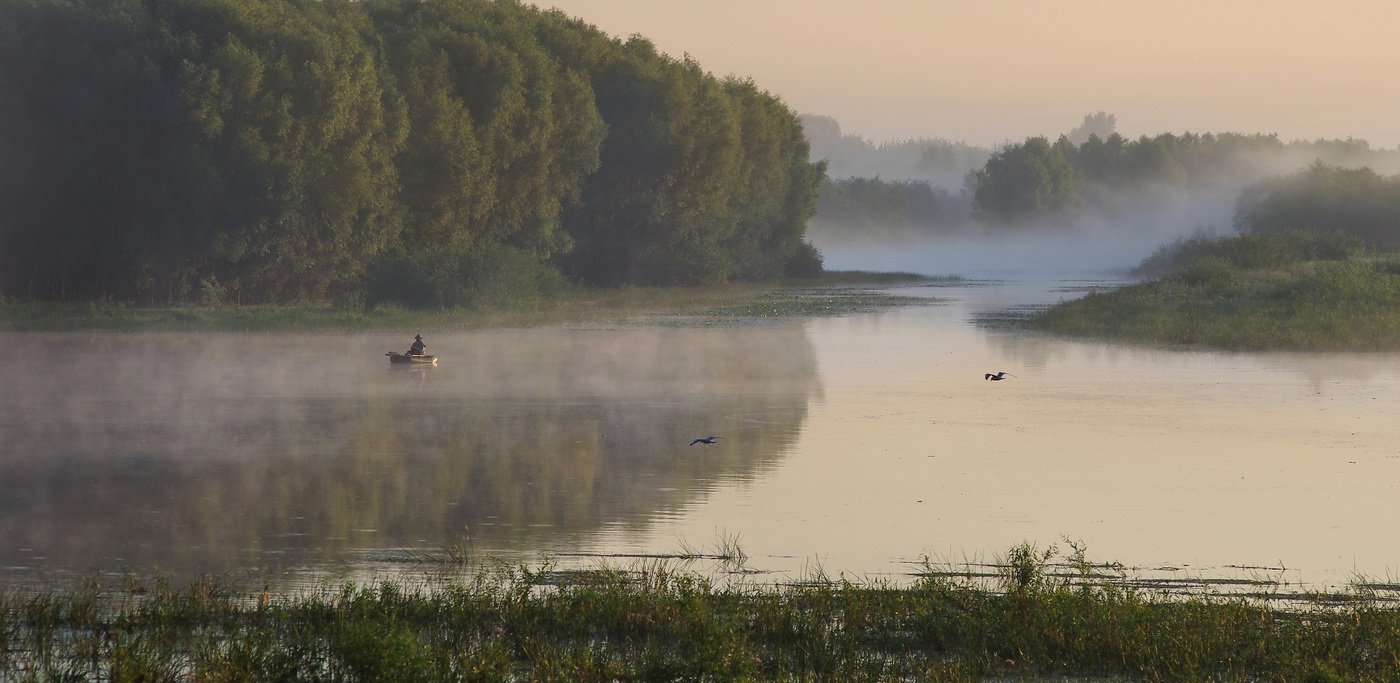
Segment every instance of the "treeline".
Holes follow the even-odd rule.
[[[1236,205],[1234,226],[1243,233],[1273,234],[1294,230],[1336,231],[1352,237],[1366,245],[1384,251],[1400,251],[1400,175],[1383,175],[1368,167],[1343,168],[1318,161],[1301,171],[1269,179],[1246,188],[1240,195]]]
[[[826,161],[828,174],[833,178],[886,178],[897,182],[922,181],[935,186],[958,188],[967,172],[984,165],[993,151],[989,148],[938,138],[925,137],[876,143],[859,135],[844,133],[838,121],[832,117],[801,113],[800,118],[811,146],[812,159]]]
[[[162,303],[221,296],[244,303],[337,298],[399,301],[419,305],[459,305],[536,290],[567,277],[594,284],[693,284],[818,272],[821,257],[803,238],[824,170],[811,162],[799,119],[783,103],[746,80],[713,77],[693,61],[668,58],[639,36],[619,42],[578,19],[509,0],[7,0],[0,8],[0,296],[37,299],[113,298]]]
[[[920,180],[888,181],[878,178],[852,177],[829,179],[822,183],[816,208],[817,217],[812,227],[813,235],[836,240],[896,240],[913,237],[924,237],[962,232],[971,228],[970,205],[966,193],[951,191]]]
[[[1144,207],[1189,197],[1232,192],[1284,170],[1298,169],[1315,160],[1346,166],[1394,162],[1395,153],[1375,151],[1363,140],[1324,140],[1284,143],[1275,135],[1169,133],[1129,140],[1114,132],[1104,139],[1093,133],[1080,145],[1061,135],[1054,143],[1041,136],[1002,148],[967,179],[977,218],[988,225],[1008,227],[1070,222],[1087,210],[1108,218],[1125,216]]]
[[[822,185],[811,230],[813,238],[831,242],[904,239],[962,233],[974,227],[971,216],[971,200],[962,187],[965,176],[985,164],[993,150],[939,138],[919,138],[877,143],[858,135],[844,133],[836,118],[804,113],[800,117],[811,148],[812,159],[825,163],[829,177]]]
[[[1210,231],[1198,230],[1196,234],[1162,246],[1136,269],[1139,275],[1156,276],[1176,271],[1208,257],[1222,257],[1236,267],[1255,268],[1284,265],[1301,260],[1342,260],[1360,257],[1364,251],[1400,252],[1400,175],[1384,175],[1368,167],[1346,168],[1316,161],[1305,169],[1267,179],[1244,188],[1237,197],[1232,223],[1240,236],[1223,239]]]
[[[1229,223],[1232,205],[1243,211],[1266,186],[1275,197],[1268,205],[1286,213],[1278,197],[1302,188],[1277,186],[1272,179],[1321,163],[1332,176],[1355,174],[1356,184],[1379,186],[1380,175],[1368,168],[1400,170],[1400,150],[1373,150],[1366,141],[1354,139],[1283,142],[1277,135],[1226,133],[1170,133],[1129,139],[1116,132],[1116,116],[1102,112],[1086,115],[1082,123],[1058,138],[1034,137],[992,151],[932,138],[877,144],[843,132],[833,118],[803,114],[802,119],[811,143],[813,158],[827,162],[831,178],[823,185],[812,232],[823,241],[882,239],[1021,231],[1094,222],[1122,226],[1126,231],[1145,223],[1160,225],[1182,222],[1202,224]],[[1354,226],[1363,220],[1376,224],[1384,201],[1351,204],[1346,222]],[[1296,201],[1313,205],[1322,200],[1315,192]]]

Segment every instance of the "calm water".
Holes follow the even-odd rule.
[[[389,574],[414,567],[403,559],[460,544],[481,555],[588,565],[627,562],[597,555],[671,553],[737,538],[760,576],[781,580],[814,574],[902,578],[920,558],[989,560],[1016,543],[1084,542],[1092,559],[1119,561],[1144,574],[1247,576],[1263,573],[1313,587],[1343,584],[1358,573],[1384,580],[1399,566],[1400,355],[1236,354],[1132,348],[995,331],[972,323],[982,313],[1076,296],[1093,278],[1001,275],[973,286],[905,288],[898,293],[941,299],[935,305],[745,329],[568,329],[425,334],[438,368],[392,369],[382,353],[405,348],[415,330],[399,335],[245,335],[1,334],[0,384],[0,576],[15,582],[48,581],[88,570],[255,575],[278,583]],[[984,382],[982,373],[1001,369],[1016,376],[1000,383]],[[715,446],[687,444],[711,433],[723,437]]]

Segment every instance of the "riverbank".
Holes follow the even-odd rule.
[[[394,306],[367,307],[318,303],[280,306],[185,306],[142,308],[119,302],[90,302],[66,304],[9,302],[0,306],[0,331],[93,331],[281,332],[413,330],[426,333],[470,329],[524,328],[627,320],[649,315],[676,318],[797,317],[844,314],[907,302],[903,299],[876,291],[871,287],[927,279],[910,273],[832,272],[820,278],[764,283],[737,283],[711,287],[673,287],[575,288],[562,293],[553,299],[530,307],[477,310],[412,310]]]
[[[1400,612],[1364,589],[1281,608],[1243,598],[1167,596],[1126,586],[1075,551],[1064,574],[1051,570],[1051,553],[1023,543],[1005,555],[991,584],[933,568],[906,589],[819,577],[777,587],[713,581],[657,558],[634,566],[565,573],[521,565],[482,566],[449,583],[349,585],[285,597],[213,578],[184,587],[132,578],[116,588],[89,581],[70,590],[0,596],[0,667],[16,680],[621,681],[725,680],[736,681],[838,680],[842,681],[1153,680],[1379,681],[1400,678]]]
[[[1400,351],[1400,256],[1366,254],[1359,250],[1322,242],[1326,239],[1304,234],[1274,236],[1248,236],[1194,245],[1196,253],[1161,278],[1108,291],[1091,292],[1079,299],[1061,303],[1029,318],[1026,326],[1039,331],[1133,343],[1194,346],[1241,351]]]

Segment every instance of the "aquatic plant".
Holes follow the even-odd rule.
[[[484,564],[449,582],[386,581],[367,585],[348,584],[283,595],[241,588],[221,578],[204,578],[178,588],[163,580],[130,577],[119,587],[92,576],[66,591],[6,592],[0,599],[0,673],[4,680],[308,681],[449,680],[513,681],[842,680],[974,681],[995,678],[1127,679],[1161,681],[1244,680],[1384,681],[1400,678],[1400,610],[1384,597],[1388,588],[1360,584],[1346,598],[1322,596],[1283,608],[1258,600],[1205,593],[1186,597],[1137,587],[1085,558],[1082,544],[1071,543],[1069,556],[1024,542],[997,560],[1001,578],[992,586],[945,566],[928,564],[909,586],[815,575],[788,584],[754,585],[740,579],[720,583],[681,568],[678,559],[659,558],[627,567],[561,572],[551,564]]]

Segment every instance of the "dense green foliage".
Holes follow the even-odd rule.
[[[473,578],[432,588],[385,582],[284,598],[205,579],[183,589],[135,579],[113,592],[94,582],[63,592],[0,597],[0,665],[18,680],[219,681],[784,681],[799,680],[964,682],[1013,679],[1332,681],[1387,681],[1400,675],[1400,612],[1367,590],[1282,610],[1241,598],[1164,596],[1131,587],[1074,555],[1077,566],[1051,566],[1051,554],[1024,543],[1007,554],[994,587],[932,571],[907,588],[832,581],[819,576],[803,584],[776,587],[718,584],[661,560],[618,569],[566,573],[520,566],[481,570]],[[742,554],[722,561],[742,564]]]
[[[1400,175],[1384,176],[1367,167],[1345,169],[1317,161],[1306,169],[1285,176],[1272,178],[1247,188],[1237,202],[1235,224],[1241,232],[1268,233],[1298,229],[1322,229],[1342,231],[1382,250],[1400,250]]]
[[[549,292],[563,274],[591,283],[694,284],[820,270],[820,256],[802,239],[821,178],[794,113],[749,81],[714,78],[693,62],[663,56],[641,37],[619,42],[577,19],[506,0],[10,0],[0,5],[0,259],[0,296],[57,300],[108,297],[145,302],[181,302],[215,291],[240,303],[361,298],[429,306],[474,304],[498,298],[489,288]]]
[[[1162,278],[1058,304],[1030,322],[1035,328],[1059,333],[1139,342],[1194,345],[1237,350],[1400,351],[1400,256],[1371,256],[1354,237],[1341,232],[1323,233],[1285,231],[1215,240],[1200,235],[1159,251],[1144,264],[1144,269],[1167,273]]]

